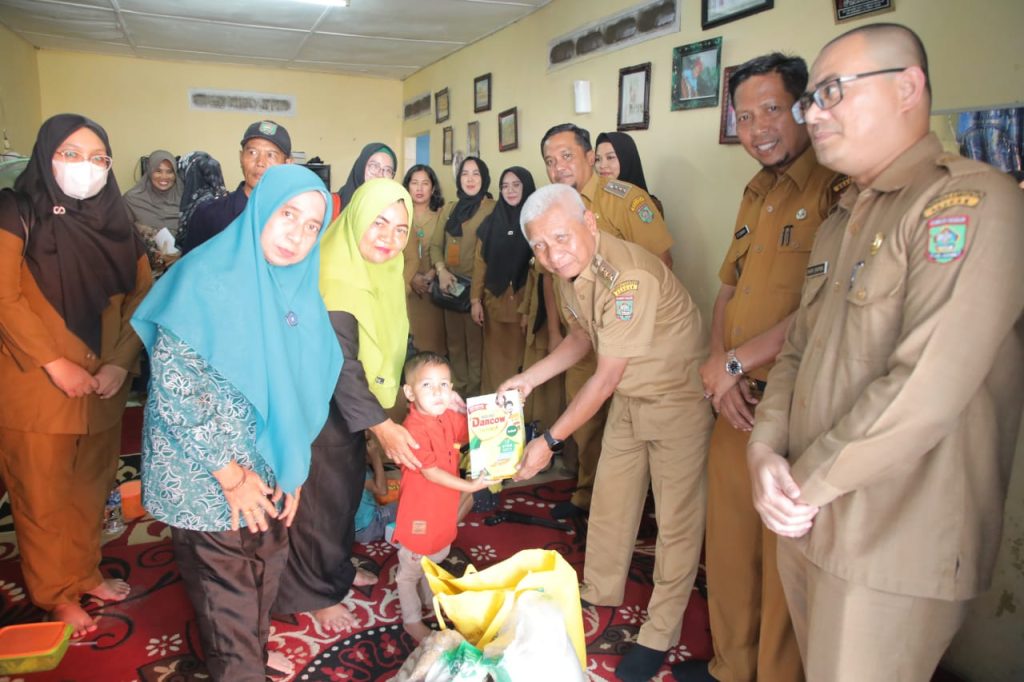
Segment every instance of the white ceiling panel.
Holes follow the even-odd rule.
[[[545,6],[551,0],[352,0],[349,8],[331,8],[297,0],[0,0],[0,24],[40,49],[60,49],[155,58],[249,64],[267,67],[359,74],[401,79]]]

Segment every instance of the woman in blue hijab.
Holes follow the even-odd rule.
[[[300,487],[308,474],[312,442],[327,419],[329,402],[343,360],[318,289],[320,235],[328,217],[329,197],[319,177],[301,166],[283,165],[269,168],[253,192],[243,213],[223,232],[189,254],[157,284],[131,320],[150,353],[152,369],[143,433],[143,503],[152,516],[172,527],[172,541],[186,589],[195,608],[208,669],[215,680],[264,679],[270,611],[287,557],[287,531],[296,511]]]

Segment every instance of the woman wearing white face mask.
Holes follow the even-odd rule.
[[[128,373],[135,369],[141,344],[128,323],[132,313],[152,283],[148,261],[112,173],[109,144],[103,128],[82,116],[61,113],[42,124],[29,164],[11,191],[0,192],[0,472],[8,488],[26,583],[32,601],[55,619],[72,624],[76,638],[97,630],[96,621],[79,605],[83,593],[114,602],[126,598],[130,587],[123,580],[105,579],[100,573],[100,532],[104,503],[116,474],[121,434],[121,419],[129,388]]]

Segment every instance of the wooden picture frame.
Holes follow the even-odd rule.
[[[728,83],[732,74],[740,65],[735,65],[724,68],[722,83],[722,99],[719,144],[740,144],[736,128],[736,116],[733,101],[729,91]]]
[[[449,91],[447,87],[435,93],[435,123],[441,123],[447,121],[450,116],[450,106]]]
[[[721,63],[722,39],[720,36],[677,47],[673,49],[671,103],[671,111],[718,106]]]
[[[619,92],[617,126],[617,131],[645,130],[649,128],[650,118],[649,105],[652,63],[649,62],[623,68],[619,72]]]
[[[466,152],[467,156],[479,156],[480,150],[480,126],[479,121],[474,121],[467,124],[467,143]]]
[[[451,165],[453,161],[453,126],[447,126],[443,128],[443,144],[442,163],[445,165]]]
[[[474,95],[474,113],[485,112],[491,110],[491,98],[492,76],[490,72],[474,79],[474,85],[473,89]]]
[[[715,0],[712,4],[712,0],[701,0],[701,26],[705,30],[774,8],[774,0]]]
[[[885,12],[894,11],[894,0],[832,0],[835,20],[836,24],[862,18],[868,15]]]
[[[498,144],[500,153],[518,148],[518,115],[517,108],[514,107],[498,113]]]

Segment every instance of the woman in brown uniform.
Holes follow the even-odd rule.
[[[152,283],[148,260],[111,170],[111,151],[105,131],[96,123],[80,115],[60,114],[42,124],[29,164],[11,191],[0,193],[0,471],[9,492],[26,584],[33,603],[73,626],[76,638],[97,630],[96,622],[79,604],[84,593],[112,602],[123,600],[131,588],[122,580],[102,578],[100,537],[104,503],[117,473],[122,416],[130,384],[126,376],[136,365],[141,345],[128,320]]]
[[[477,248],[477,231],[483,221],[494,209],[495,203],[488,191],[490,181],[489,170],[481,159],[469,156],[460,164],[457,177],[458,200],[447,204],[441,214],[440,223],[445,229],[435,231],[430,243],[430,256],[436,270],[439,286],[448,292],[457,281],[455,275],[472,278]],[[465,397],[480,395],[482,355],[482,329],[472,321],[468,311],[463,313],[445,309],[444,314],[448,353],[456,392]]]
[[[436,174],[429,165],[418,164],[409,169],[402,183],[412,197],[414,212],[409,240],[404,251],[405,266],[406,298],[410,330],[414,346],[421,351],[430,351],[443,355],[447,354],[443,311],[430,299],[430,287],[436,275],[430,258],[429,247],[432,236],[441,229],[439,211],[445,204]]]
[[[531,174],[525,168],[514,166],[503,171],[499,183],[501,196],[494,211],[486,218],[478,231],[478,245],[471,292],[471,315],[475,323],[483,327],[483,360],[481,378],[481,393],[492,393],[503,380],[517,373],[522,365],[526,337],[524,320],[520,312],[532,254],[530,247],[521,231],[519,216],[522,205],[536,188]]]

